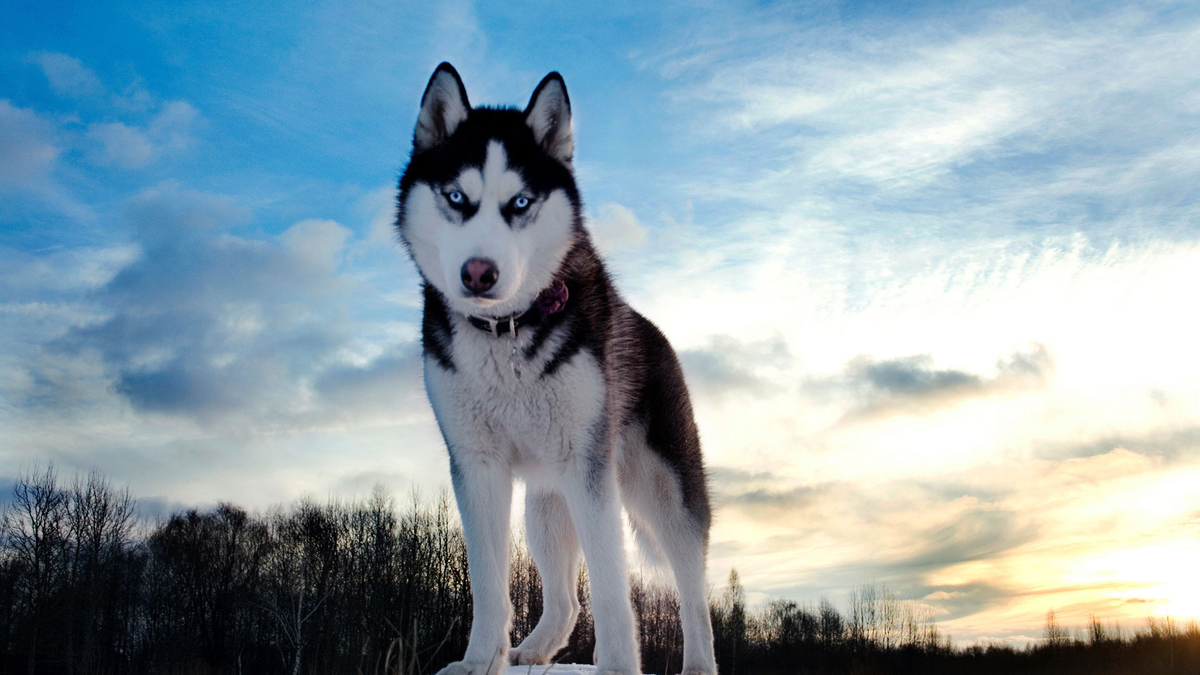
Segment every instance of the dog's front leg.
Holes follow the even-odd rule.
[[[473,617],[467,650],[462,661],[452,663],[440,671],[439,675],[495,675],[506,664],[511,620],[511,606],[508,587],[509,569],[509,542],[512,489],[512,476],[510,466],[500,458],[450,448],[451,477],[464,531],[473,599]]]
[[[588,569],[596,637],[595,662],[599,675],[627,675],[640,673],[639,660],[621,520],[621,507],[612,442],[606,433],[600,438],[591,438],[584,442],[586,452],[577,457],[568,474],[564,494],[583,549]],[[592,429],[604,427],[595,424]]]

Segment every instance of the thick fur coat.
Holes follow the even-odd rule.
[[[573,141],[570,103],[561,77],[553,72],[538,85],[526,109],[471,107],[460,77],[448,63],[434,72],[422,99],[410,161],[400,182],[398,230],[424,281],[423,338],[426,388],[449,452],[451,475],[466,539],[475,611],[466,654],[441,672],[450,675],[491,675],[508,663],[547,664],[566,644],[579,610],[575,586],[581,551],[588,566],[596,631],[595,663],[601,673],[640,673],[621,517],[623,506],[638,535],[669,562],[681,597],[685,673],[716,673],[704,577],[710,510],[697,430],[680,366],[664,334],[620,299],[583,223],[581,200],[572,169]],[[526,524],[531,551],[543,582],[544,612],[535,629],[514,649],[508,644],[511,613],[508,591],[509,519],[514,478],[526,482]]]

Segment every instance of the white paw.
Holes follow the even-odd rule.
[[[462,661],[452,662],[440,670],[436,675],[496,675],[499,671],[502,664],[498,659],[491,663]]]
[[[508,659],[510,664],[517,665],[541,665],[549,663],[553,655],[548,650],[519,646],[510,650]]]

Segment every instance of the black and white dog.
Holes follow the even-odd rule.
[[[456,675],[493,675],[505,664],[547,664],[566,644],[579,610],[576,588],[580,547],[589,567],[596,632],[595,661],[600,673],[640,674],[621,516],[623,504],[640,539],[666,556],[680,593],[684,644],[683,673],[716,673],[706,595],[705,567],[710,511],[698,435],[679,362],[664,335],[619,297],[584,227],[580,195],[574,179],[572,115],[561,75],[551,72],[537,86],[526,109],[473,107],[454,67],[443,62],[434,72],[422,97],[411,159],[399,183],[398,231],[424,281],[423,344],[427,392],[449,451],[452,481],[465,532],[475,612],[465,656],[441,672]],[[509,521],[514,477],[526,481],[526,524],[530,548],[543,582],[544,611],[534,631],[510,651]]]

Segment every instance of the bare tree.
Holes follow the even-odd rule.
[[[265,525],[254,520],[242,509],[224,503],[207,513],[192,510],[173,516],[149,538],[152,615],[151,620],[157,631],[156,645],[162,651],[199,656],[212,669],[222,669],[239,652],[230,643],[231,638],[242,639],[246,633],[238,629],[247,619],[244,608],[258,595],[264,559],[270,546]]]
[[[719,601],[712,609],[715,647],[721,671],[735,675],[738,667],[739,655],[743,650],[747,635],[747,618],[745,600],[745,592],[735,568],[731,569],[727,586]]]
[[[17,562],[24,570],[24,586],[18,594],[29,623],[27,672],[32,675],[36,669],[47,623],[57,591],[63,587],[66,563],[67,517],[68,495],[57,485],[57,472],[52,463],[43,470],[35,469],[16,482],[12,507],[5,515],[10,545]]]
[[[1058,623],[1056,614],[1052,608],[1047,614],[1043,630],[1043,639],[1046,645],[1055,648],[1062,648],[1070,643],[1070,633]]]
[[[333,505],[325,509],[306,500],[292,513],[278,515],[270,520],[273,543],[266,565],[266,571],[271,582],[258,605],[275,618],[275,624],[291,649],[291,675],[300,675],[305,648],[310,640],[310,623],[329,597],[337,571],[338,561],[339,530],[336,519],[332,517]]]
[[[66,632],[65,656],[68,673],[91,670],[97,655],[97,641],[106,609],[112,606],[112,585],[117,574],[117,568],[130,545],[130,536],[134,523],[134,502],[128,490],[116,490],[95,471],[84,477],[77,477],[67,495],[65,525],[67,537],[66,574],[70,596],[66,604]]]
[[[834,606],[827,599],[823,598],[820,602],[819,609],[818,638],[823,648],[829,651],[842,642],[845,636],[845,631],[843,619]]]

